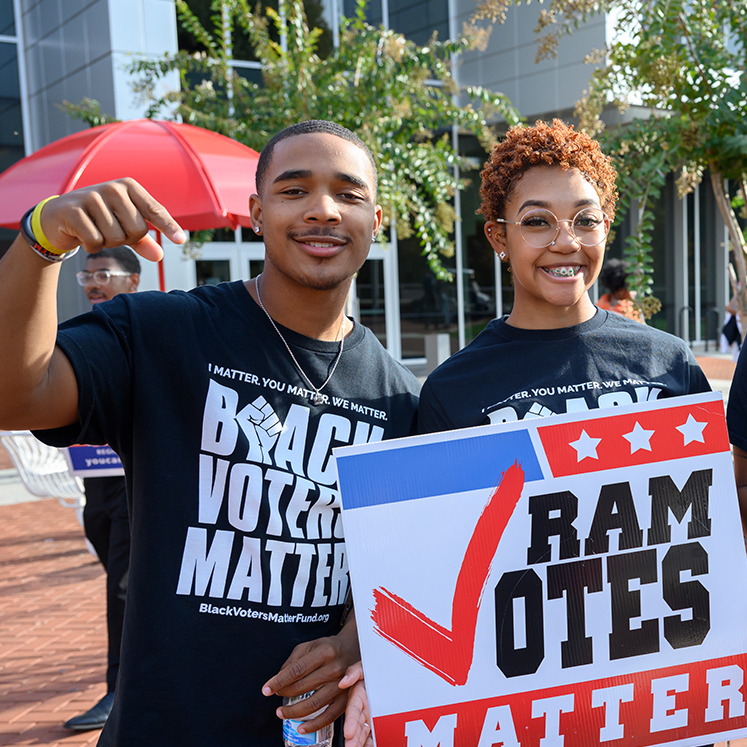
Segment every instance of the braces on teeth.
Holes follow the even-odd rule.
[[[547,271],[551,274],[561,277],[572,277],[576,275],[578,268],[576,267],[574,268],[558,268],[548,269]]]

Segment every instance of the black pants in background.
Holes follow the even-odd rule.
[[[99,477],[84,479],[86,502],[83,514],[85,533],[95,550],[107,573],[107,617],[108,641],[107,692],[114,692],[119,664],[129,566],[130,532],[124,477]]]

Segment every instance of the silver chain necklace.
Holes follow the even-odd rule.
[[[344,334],[343,334],[345,318],[344,313],[339,331],[340,343],[339,351],[331,371],[329,375],[322,385],[317,388],[311,381],[301,366],[291,349],[291,348],[262,302],[258,275],[255,279],[255,287],[259,304],[262,309],[283,343],[295,365],[302,376],[314,393],[311,400],[315,404],[322,402],[324,396],[320,393],[327,385],[333,376],[340,361],[344,347]]]

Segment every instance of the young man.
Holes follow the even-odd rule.
[[[390,359],[369,331],[342,314],[351,279],[363,263],[382,218],[376,202],[376,172],[371,154],[354,134],[329,122],[308,122],[281,131],[263,150],[257,173],[257,193],[250,198],[253,227],[266,241],[265,270],[256,281],[204,286],[188,293],[122,295],[55,330],[56,264],[41,258],[19,237],[0,263],[0,427],[56,429],[40,436],[53,443],[106,441],[121,455],[128,478],[132,531],[132,554],[121,664],[113,711],[102,733],[100,745],[243,745],[277,747],[282,740],[279,716],[307,715],[327,704],[326,711],[307,725],[310,732],[343,713],[347,695],[337,686],[347,667],[359,659],[353,615],[339,628],[348,585],[332,447],[408,434],[414,418],[418,387],[415,378]],[[130,179],[59,196],[39,209],[31,225],[56,253],[127,243],[146,259],[158,259],[160,250],[148,236],[146,220],[178,244],[185,240],[182,231],[159,204]],[[281,709],[275,694],[291,696],[315,691],[306,702]]]
[[[108,642],[106,679],[107,691],[103,698],[86,712],[65,722],[64,727],[78,731],[99,729],[103,727],[111,711],[119,666],[121,644],[129,569],[130,533],[124,476],[104,476],[84,479],[86,501],[83,516],[86,537],[90,541],[107,573],[107,632]],[[136,293],[140,280],[140,263],[133,251],[127,246],[115,246],[87,256],[84,269],[75,275],[92,305],[110,300],[121,293]]]

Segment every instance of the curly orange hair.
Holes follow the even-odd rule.
[[[618,196],[616,185],[616,171],[610,160],[602,151],[598,142],[559,119],[554,119],[552,126],[540,120],[533,126],[516,126],[509,129],[504,140],[495,145],[481,173],[481,185],[480,192],[482,203],[478,211],[489,221],[505,217],[505,206],[516,183],[523,173],[534,166],[549,165],[559,165],[566,169],[577,168],[595,188],[599,196],[602,209],[610,219],[614,219],[616,201]]]

